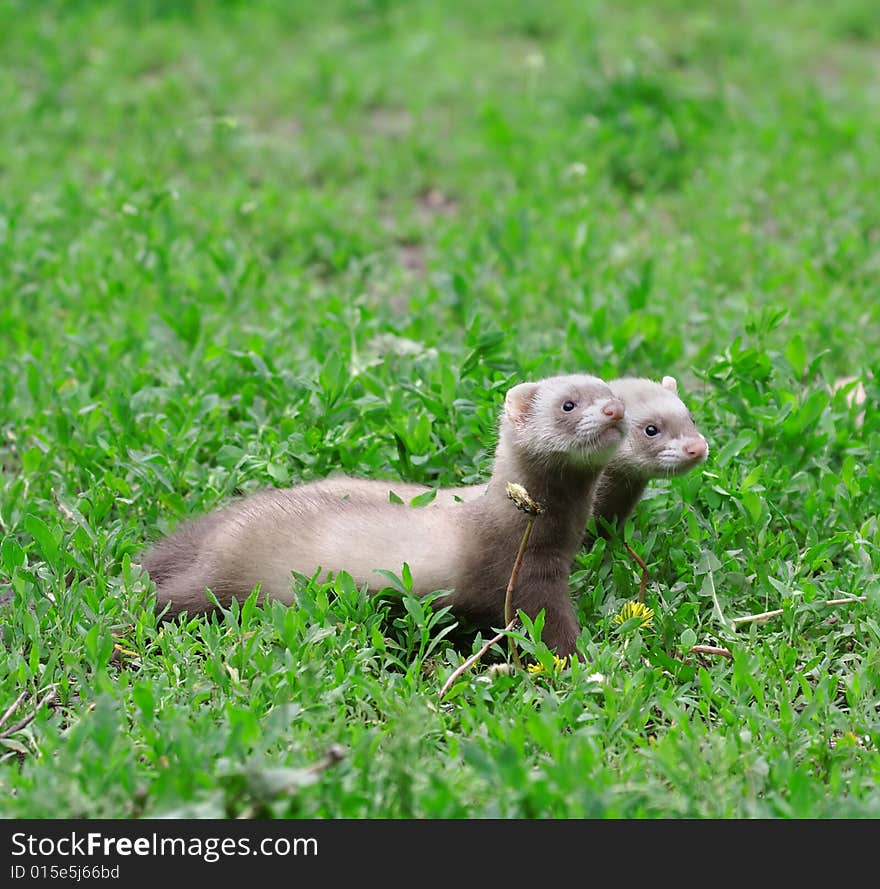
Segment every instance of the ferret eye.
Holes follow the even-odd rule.
[[[660,430],[654,424],[650,424],[644,428],[645,434],[651,437],[658,435]]]
[[[563,403],[562,407],[563,411],[568,412],[572,411],[576,406],[575,402],[569,400]]]

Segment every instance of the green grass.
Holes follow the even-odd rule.
[[[828,384],[842,374],[880,373],[880,141],[880,30],[872,1],[728,4],[572,2],[480,3],[329,0],[316,4],[16,3],[0,5],[0,536],[1,711],[29,691],[5,727],[25,717],[53,684],[57,700],[0,743],[0,814],[13,817],[199,815],[455,817],[468,816],[880,816],[880,560],[877,384],[870,380],[864,425]],[[444,484],[471,483],[488,473],[502,392],[514,381],[582,369],[602,376],[675,374],[713,452],[702,472],[651,487],[628,532],[650,567],[654,629],[617,628],[611,618],[636,592],[639,577],[620,546],[581,552],[572,577],[587,661],[558,676],[467,674],[439,704],[439,687],[471,650],[441,606],[390,595],[371,599],[345,581],[303,587],[297,607],[247,603],[218,618],[155,627],[152,588],[136,564],[144,543],[240,491],[345,473]],[[732,633],[729,619],[778,607],[783,616]],[[693,643],[728,646],[734,659],[687,657]],[[306,770],[340,744],[345,758],[321,774]],[[829,609],[823,599],[866,594],[868,602]]]

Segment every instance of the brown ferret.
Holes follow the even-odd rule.
[[[579,629],[569,593],[568,578],[573,559],[580,546],[596,480],[623,441],[625,406],[601,379],[586,375],[568,375],[520,384],[508,390],[501,417],[492,475],[484,494],[475,500],[413,508],[379,499],[366,481],[330,479],[281,490],[265,490],[181,527],[146,553],[142,562],[157,586],[157,608],[169,607],[169,615],[210,609],[205,590],[210,589],[222,605],[244,598],[259,584],[263,594],[293,603],[293,574],[347,571],[357,583],[374,590],[386,585],[377,568],[399,572],[405,561],[410,567],[415,595],[448,589],[452,611],[483,627],[503,627],[505,591],[527,519],[506,496],[507,482],[519,482],[545,509],[535,524],[511,604],[532,616],[545,609],[544,641],[562,656],[574,652]]]
[[[607,525],[620,526],[633,511],[650,479],[684,475],[706,460],[709,450],[705,437],[698,431],[691,415],[679,396],[675,379],[667,375],[660,383],[644,378],[620,378],[609,382],[609,389],[625,404],[628,430],[620,447],[600,475],[593,494],[591,514],[596,520],[598,533],[605,534]],[[333,480],[342,489],[356,490],[362,495],[388,500],[390,490],[405,501],[431,490],[423,485],[399,482],[340,478]],[[475,500],[487,491],[486,483],[437,489],[434,504],[444,504]]]

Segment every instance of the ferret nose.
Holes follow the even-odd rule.
[[[625,412],[625,406],[623,402],[618,399],[609,399],[602,408],[602,413],[610,419],[614,421],[618,421],[623,419]]]
[[[685,444],[684,449],[687,456],[694,459],[705,457],[708,452],[708,446],[706,440],[702,437],[697,437],[689,439]]]

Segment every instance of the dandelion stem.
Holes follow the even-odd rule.
[[[518,577],[522,562],[536,516],[544,512],[543,507],[531,497],[526,489],[520,484],[508,482],[506,486],[506,493],[518,509],[527,513],[528,518],[511,573],[505,595],[504,608],[504,619],[509,628],[514,620],[513,609],[513,591]],[[522,668],[522,663],[514,641],[512,637],[508,637],[508,648],[513,661],[517,667]]]
[[[646,564],[642,559],[632,548],[628,543],[625,543],[626,548],[630,555],[638,564],[641,568],[642,572],[641,576],[639,592],[637,602],[644,604],[647,585],[649,578],[649,572]]]
[[[513,592],[519,573],[534,522],[534,516],[530,515],[516,556],[505,595],[504,612],[505,623],[509,626],[514,622],[512,602]],[[515,642],[512,637],[508,637],[508,648],[515,665],[521,669],[522,665]]]

